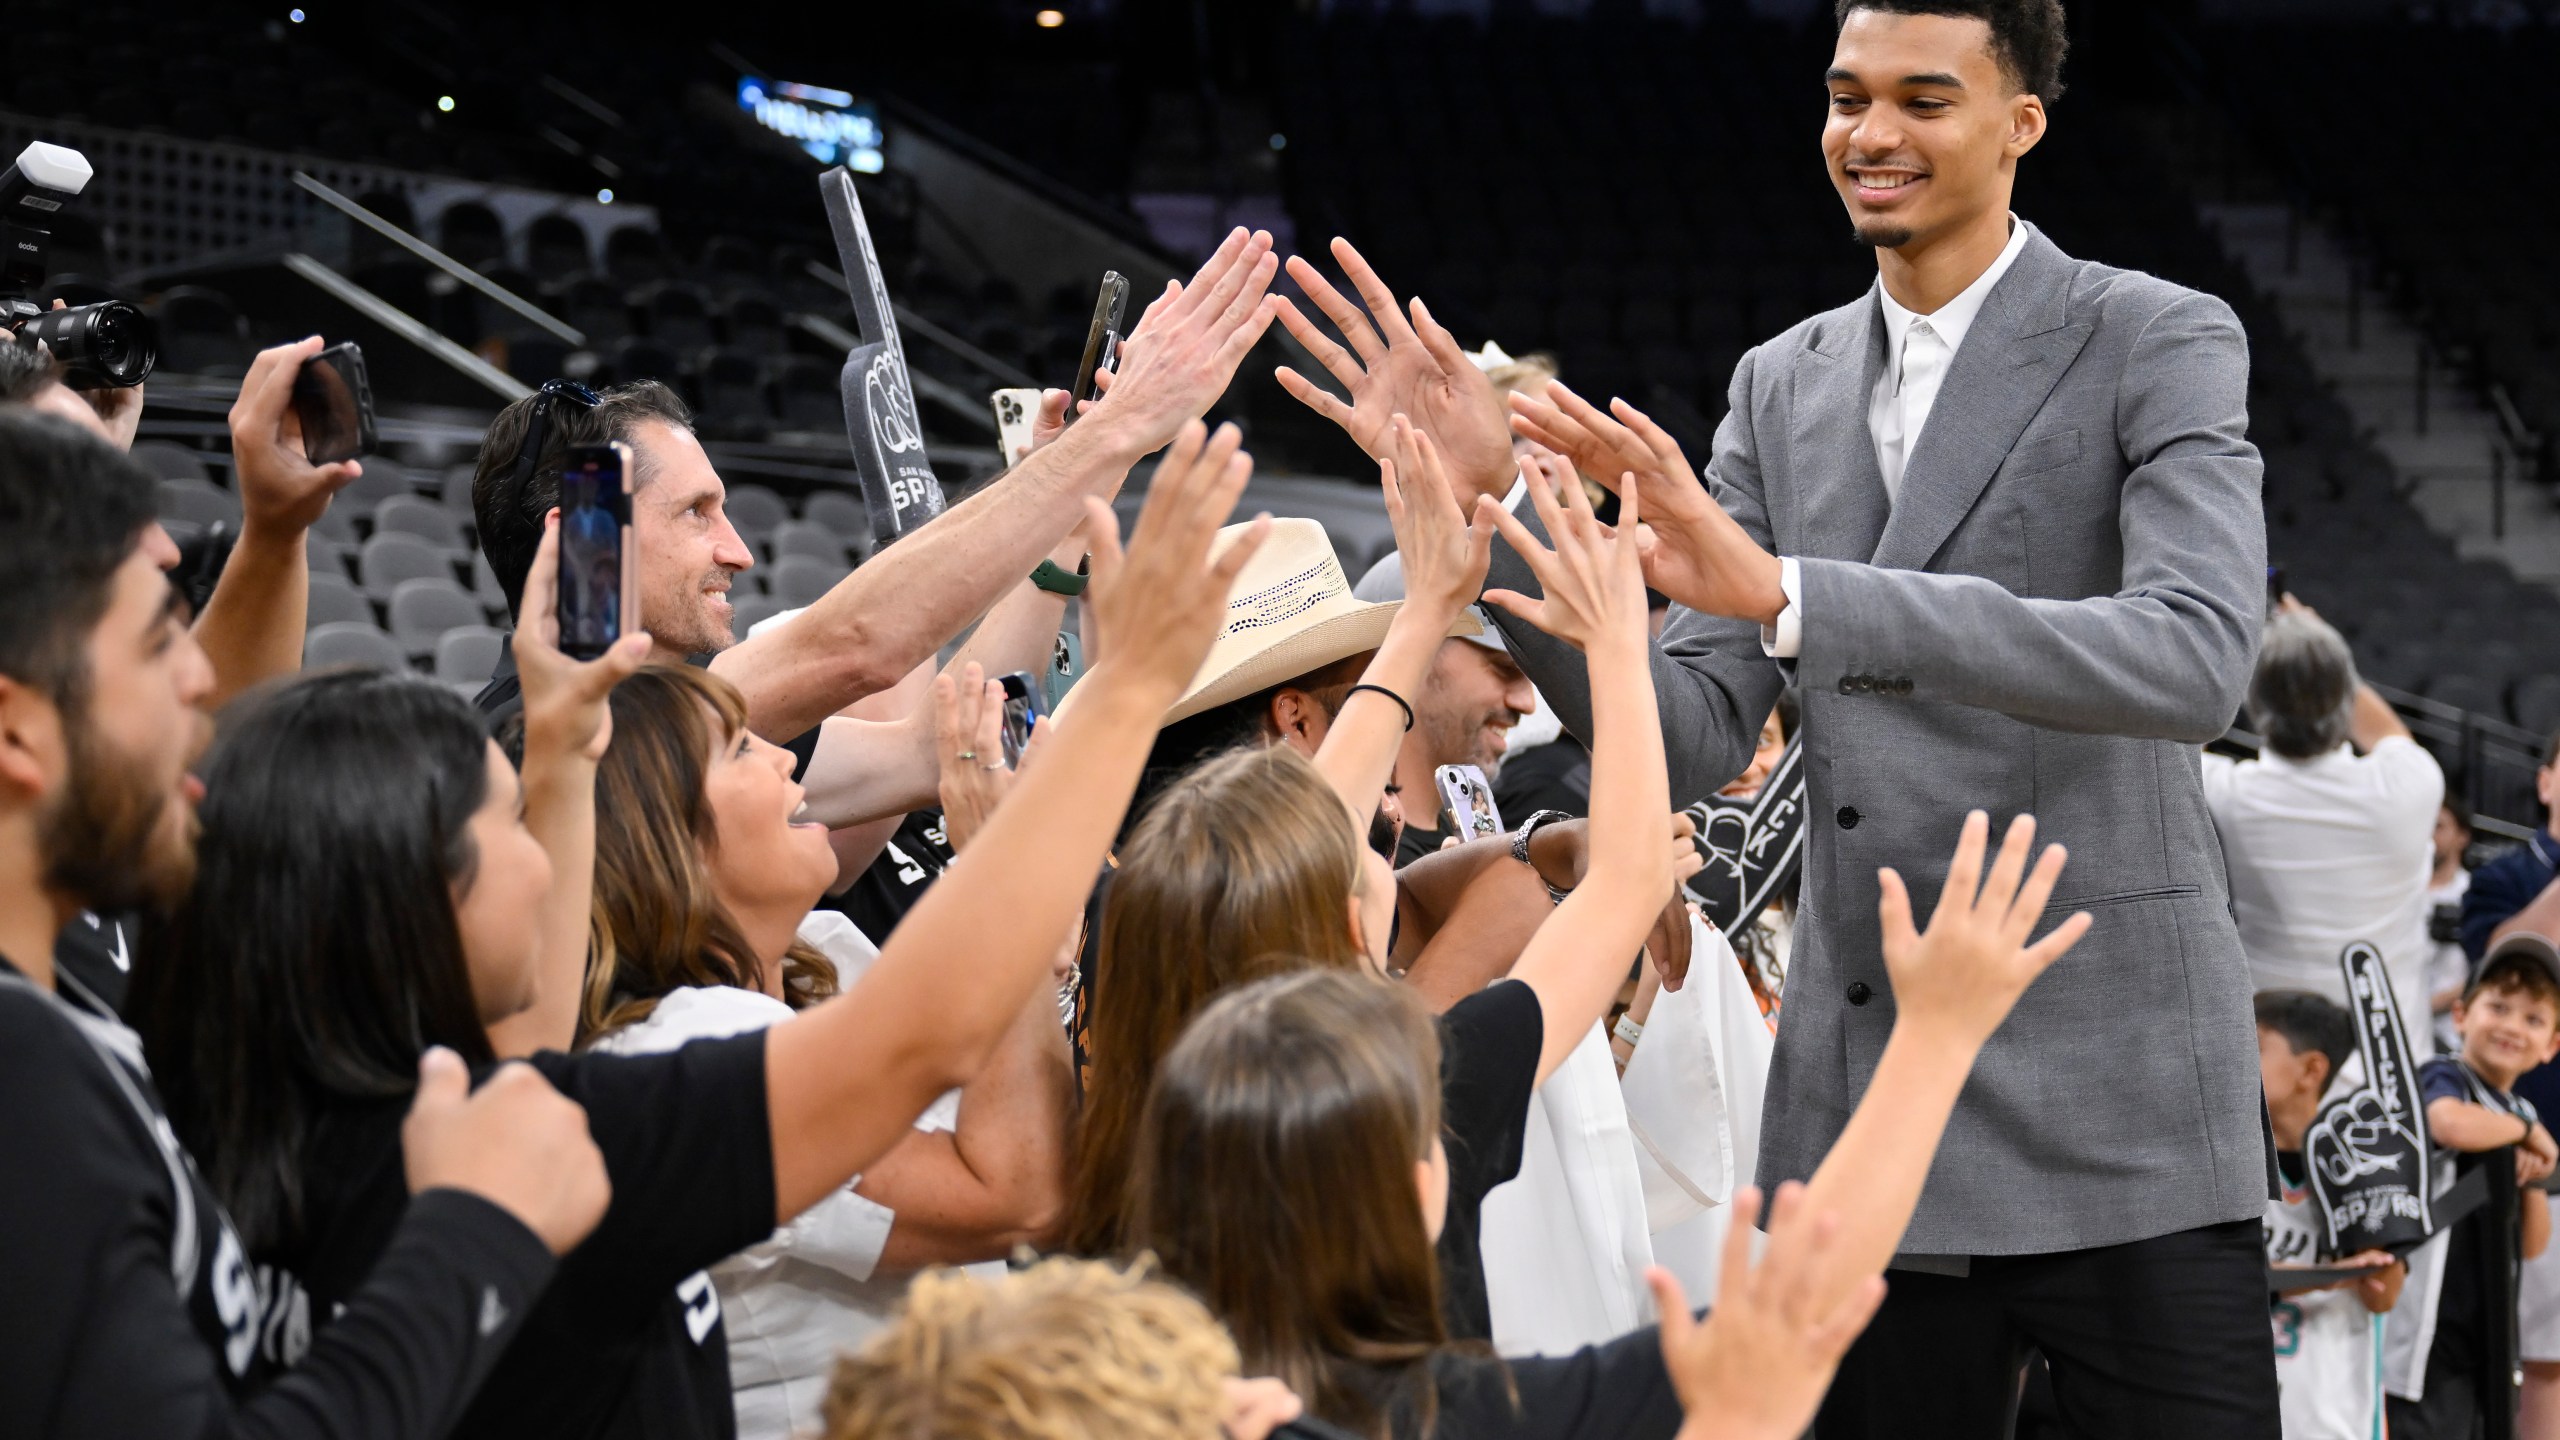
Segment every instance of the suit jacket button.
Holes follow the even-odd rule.
[[[1854,829],[1862,818],[1860,813],[1854,806],[1843,806],[1837,811],[1836,820],[1841,829]]]
[[[1873,996],[1870,988],[1865,982],[1852,982],[1846,988],[1845,997],[1851,1006],[1865,1006]]]
[[[1843,695],[1849,695],[1857,693],[1856,677],[1844,674],[1838,682],[1838,691]]]
[[[1892,693],[1899,697],[1908,697],[1914,689],[1912,679],[1906,676],[1895,678],[1892,682]]]

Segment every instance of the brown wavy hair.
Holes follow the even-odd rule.
[[[1095,1440],[1208,1440],[1219,1435],[1224,1381],[1238,1373],[1238,1350],[1201,1302],[1150,1275],[1144,1263],[1124,1270],[1098,1262],[1053,1259],[990,1282],[958,1270],[929,1270],[915,1278],[898,1319],[863,1347],[838,1359],[822,1407],[822,1440]]]
[[[745,700],[730,682],[693,666],[651,663],[616,687],[610,699],[613,732],[596,781],[596,853],[590,957],[577,1037],[581,1045],[649,1017],[659,999],[677,988],[718,985],[757,990],[762,964],[714,892],[705,857],[719,840],[705,788],[711,756],[746,732]],[[797,1010],[835,994],[834,966],[814,948],[796,939],[781,960],[784,1001]]]
[[[1139,1117],[1157,1064],[1199,1009],[1224,990],[1265,976],[1314,967],[1356,969],[1367,962],[1350,925],[1348,901],[1361,885],[1359,842],[1342,801],[1307,760],[1283,745],[1236,750],[1200,766],[1161,794],[1124,847],[1109,885],[1096,953],[1090,1072],[1071,1166],[1065,1249],[1085,1256],[1121,1253],[1125,1197]]]
[[[1398,1418],[1428,1435],[1437,1411],[1429,1359],[1447,1346],[1433,1249],[1415,1186],[1415,1166],[1428,1159],[1440,1128],[1439,1042],[1431,1019],[1404,987],[1363,973],[1318,971],[1274,977],[1226,993],[1204,1009],[1162,1061],[1146,1106],[1132,1170],[1131,1239],[1157,1257],[1167,1276],[1199,1294],[1234,1337],[1248,1374],[1278,1376],[1323,1420],[1381,1437]]]

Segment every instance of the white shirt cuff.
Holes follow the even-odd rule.
[[[1799,657],[1802,643],[1800,566],[1796,557],[1781,557],[1781,588],[1787,602],[1772,624],[1761,627],[1761,641],[1765,653],[1773,658],[1794,659]]]

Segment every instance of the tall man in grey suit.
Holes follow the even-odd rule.
[[[2026,1350],[2041,1349],[2074,1435],[2275,1438],[2279,1428],[2259,1237],[2268,1176],[2248,978],[2193,747],[2227,728],[2248,679],[2264,607],[2260,458],[2245,438],[2246,338],[2228,306],[2157,279],[2070,258],[2008,209],[2016,165],[2043,133],[2064,47],[2059,0],[1841,0],[1823,156],[1861,241],[1876,248],[1881,283],[1860,301],[1802,322],[1741,360],[1703,487],[1672,438],[1620,401],[1607,414],[1557,387],[1545,402],[1513,397],[1517,429],[1641,496],[1650,583],[1678,602],[1655,661],[1677,804],[1709,793],[1742,769],[1781,686],[1798,686],[1816,817],[1757,1165],[1760,1184],[1811,1174],[1859,1098],[1894,1020],[1876,913],[1878,867],[1894,866],[1928,905],[1964,813],[2032,814],[2072,855],[2053,917],[2091,911],[2095,928],[2023,1001],[1981,1058],[1944,1139],[1878,1319],[1848,1356],[1816,1427],[1821,1438],[2005,1434]],[[1417,299],[1407,313],[1348,245],[1335,243],[1368,316],[1293,258],[1291,274],[1351,341],[1347,352],[1291,307],[1281,320],[1350,391],[1346,401],[1285,370],[1282,383],[1379,454],[1388,417],[1400,411],[1433,434],[1480,495],[1516,485],[1500,412],[1450,335]],[[1575,730],[1587,723],[1584,675],[1573,651],[1505,620],[1514,653]],[[1533,592],[1526,566],[1498,549],[1493,584]]]

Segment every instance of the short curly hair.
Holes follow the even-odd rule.
[[[1844,24],[1855,11],[1936,15],[1981,19],[1991,31],[1991,52],[2005,75],[2022,92],[2033,93],[2050,106],[2065,92],[2062,74],[2068,48],[2067,24],[2062,0],[1835,0],[1835,22]]]
[[[918,1274],[897,1320],[862,1348],[839,1359],[821,1410],[823,1440],[1213,1440],[1220,1435],[1224,1382],[1238,1374],[1239,1351],[1205,1306],[1181,1290],[1151,1276],[1146,1261],[1124,1269],[1104,1263],[1058,1258],[991,1282],[951,1269]]]

